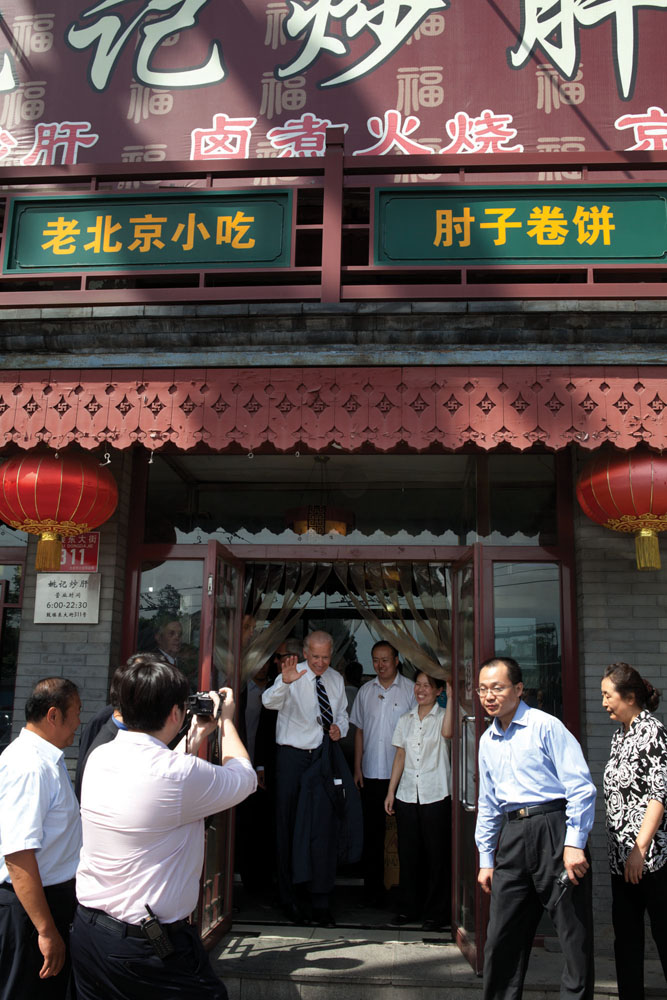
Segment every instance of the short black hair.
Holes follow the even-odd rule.
[[[134,653],[129,657],[127,661],[116,668],[111,678],[109,692],[109,699],[111,704],[114,709],[120,709],[119,696],[119,689],[120,681],[124,673],[136,662],[140,659],[145,663],[153,661],[158,662],[164,662],[164,657],[155,653]]]
[[[399,655],[398,650],[389,642],[385,640],[380,640],[373,645],[371,651],[371,657],[379,647],[386,647],[391,649],[394,656],[396,659]]]
[[[73,700],[78,694],[78,689],[75,683],[63,677],[48,677],[38,681],[33,688],[25,704],[25,714],[26,722],[39,722],[46,716],[50,708],[55,707],[64,715],[65,715]]]
[[[479,672],[488,667],[499,665],[504,665],[506,668],[511,685],[516,685],[523,682],[522,671],[518,661],[511,657],[502,655],[500,656],[493,656],[482,663],[479,668]]]
[[[189,693],[189,685],[187,679],[177,667],[149,654],[131,657],[133,663],[122,673],[118,686],[118,697],[120,710],[125,724],[131,730],[150,733],[159,731],[164,725],[174,705],[184,709]]]

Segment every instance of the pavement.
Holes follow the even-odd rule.
[[[230,933],[217,944],[210,954],[214,967],[227,986],[230,1000],[404,1000],[472,1000],[482,992],[482,979],[476,976],[448,933],[426,935],[416,927],[410,929],[353,925],[341,927],[339,915],[339,926],[332,928],[297,927],[268,920],[237,919]],[[562,957],[556,950],[557,942],[546,938],[546,945],[533,948],[524,993],[524,1000],[554,1000],[558,997]],[[596,957],[596,983],[595,1000],[618,998],[613,959],[607,956]],[[658,960],[648,959],[646,963],[646,998],[667,998],[667,986]]]

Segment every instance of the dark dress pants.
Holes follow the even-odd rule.
[[[76,913],[71,934],[72,962],[78,1000],[165,1000],[172,997],[181,1000],[227,1000],[227,989],[214,973],[196,928],[189,925],[167,930],[175,951],[165,959],[157,957],[148,939],[118,936],[93,923],[79,909]]]
[[[395,799],[400,873],[399,890],[399,910],[411,918],[422,916],[424,920],[432,920],[441,925],[449,925],[451,910],[451,796],[429,804],[408,803]]]
[[[66,945],[67,955],[64,967],[57,976],[44,979],[38,977],[44,960],[38,946],[36,929],[12,890],[0,887],[0,1000],[65,1000],[70,976],[69,931],[76,905],[74,880],[59,885],[45,887],[45,895],[57,928]]]
[[[364,777],[364,783],[361,793],[364,835],[362,863],[364,882],[364,896],[367,902],[374,903],[381,902],[385,892],[384,873],[386,817],[384,805],[389,785],[389,779],[371,779]]]
[[[278,889],[281,905],[288,906],[295,903],[292,863],[293,843],[297,809],[302,777],[312,764],[314,751],[304,750],[280,744],[277,748],[276,763],[276,862]]]
[[[563,869],[563,849],[565,834],[565,811],[558,811],[505,822],[500,832],[493,877],[489,921],[484,960],[484,1000],[520,1000],[533,940],[543,909],[548,911],[558,936],[564,960],[560,992],[561,1000],[592,1000],[594,993],[592,896],[592,879],[590,869],[577,886],[571,885],[559,900],[560,890],[557,880]]]
[[[614,948],[619,1000],[644,1000],[644,971],[645,913],[648,912],[652,934],[667,982],[667,864],[655,872],[644,874],[638,884],[626,883],[623,876],[612,875],[612,918],[615,937]]]

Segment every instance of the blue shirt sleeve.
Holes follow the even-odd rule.
[[[548,729],[545,738],[556,773],[564,788],[566,803],[566,827],[565,846],[584,848],[593,825],[595,816],[596,789],[579,743],[563,724],[554,719],[557,724]]]
[[[481,868],[493,868],[495,851],[502,822],[502,811],[501,806],[495,794],[495,784],[492,778],[486,754],[486,740],[482,737],[479,748],[479,784],[478,811],[475,835],[475,839],[479,854],[479,863]]]

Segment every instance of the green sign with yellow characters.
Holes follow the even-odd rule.
[[[288,190],[168,193],[156,195],[81,195],[65,197],[17,197],[12,200],[5,244],[4,273],[38,273],[75,270],[79,272],[172,269],[204,269],[290,266],[292,218],[292,193]]]
[[[521,185],[464,187],[382,188],[376,189],[375,216],[375,265],[403,265],[452,266],[504,264],[663,263],[667,255],[667,186],[655,184],[599,185]]]

